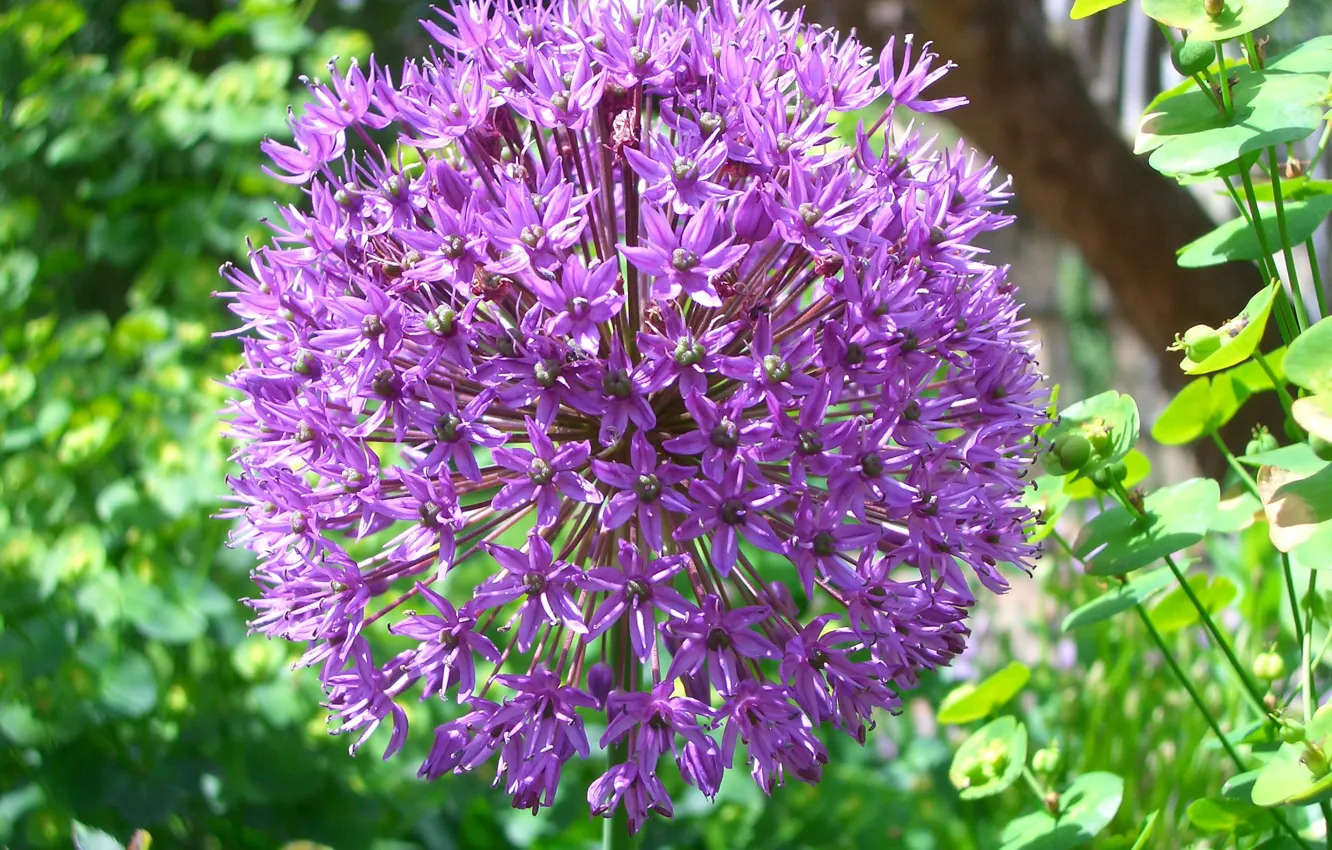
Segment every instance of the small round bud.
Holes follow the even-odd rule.
[[[1332,460],[1332,443],[1316,435],[1310,434],[1308,442],[1315,455],[1319,458],[1326,461]]]
[[[1097,455],[1104,456],[1109,454],[1113,447],[1112,430],[1110,425],[1103,419],[1098,417],[1082,425],[1083,435],[1090,443]]]
[[[1062,467],[1067,471],[1076,471],[1082,469],[1091,458],[1092,446],[1091,442],[1080,434],[1074,433],[1067,433],[1059,436],[1055,441],[1052,450],[1057,456]]]
[[[1041,749],[1034,753],[1032,759],[1032,768],[1035,772],[1043,774],[1053,774],[1059,767],[1061,754],[1057,746],[1053,746]]]
[[[1261,680],[1270,682],[1283,678],[1286,673],[1285,663],[1281,655],[1271,651],[1258,654],[1253,660],[1252,671],[1255,677]]]
[[[1172,65],[1183,76],[1188,77],[1205,72],[1215,58],[1215,49],[1212,42],[1201,40],[1186,40],[1177,43],[1172,47],[1171,54]]]
[[[1278,734],[1283,742],[1291,744],[1298,744],[1302,742],[1306,739],[1306,733],[1302,724],[1293,720],[1286,720],[1281,727]]]
[[[1323,779],[1332,769],[1327,754],[1319,747],[1305,740],[1305,751],[1300,761],[1305,765],[1316,779]]]
[[[1182,340],[1185,353],[1188,358],[1196,363],[1200,362],[1220,348],[1222,344],[1221,334],[1215,329],[1207,325],[1200,324],[1190,328],[1184,333]]]
[[[1122,461],[1118,461],[1106,467],[1106,473],[1110,476],[1111,480],[1122,483],[1127,479],[1128,473],[1127,465]]]
[[[1245,455],[1251,456],[1278,449],[1280,443],[1266,428],[1261,426],[1254,430],[1252,439],[1246,444]]]
[[[1225,0],[1204,0],[1203,5],[1204,10],[1209,17],[1214,19],[1219,17],[1225,12]]]

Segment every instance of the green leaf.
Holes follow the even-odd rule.
[[[1267,826],[1266,819],[1258,808],[1248,801],[1213,797],[1208,797],[1191,802],[1187,809],[1187,815],[1191,824],[1200,831],[1206,833],[1232,833],[1245,834]],[[1254,824],[1262,816],[1264,823]]]
[[[1226,534],[1239,532],[1253,525],[1256,517],[1262,514],[1262,502],[1241,484],[1222,494],[1218,511],[1209,526],[1207,531]]]
[[[1302,805],[1319,801],[1332,796],[1332,773],[1318,779],[1301,761],[1305,751],[1305,744],[1283,744],[1269,762],[1260,769],[1251,791],[1251,799],[1255,805],[1267,807],[1289,804]],[[1324,705],[1317,710],[1305,728],[1307,741],[1326,748],[1327,739],[1332,731],[1332,705]]]
[[[1074,544],[1075,553],[1086,563],[1090,575],[1120,575],[1136,570],[1201,540],[1218,509],[1220,498],[1219,486],[1215,480],[1199,478],[1161,489],[1146,497],[1143,505],[1147,515],[1143,524],[1124,507],[1118,507],[1100,514],[1083,527]]]
[[[1332,35],[1324,35],[1305,41],[1278,57],[1269,60],[1268,66],[1290,73],[1332,74]]]
[[[18,309],[27,301],[34,280],[37,274],[39,263],[37,255],[24,247],[13,250],[0,252],[0,312]]]
[[[1154,832],[1159,815],[1159,810],[1153,810],[1147,817],[1138,837],[1130,849],[1131,850],[1145,850]]]
[[[1103,11],[1121,4],[1127,0],[1075,0],[1070,15],[1070,19],[1077,20],[1089,17]]]
[[[1156,441],[1164,445],[1184,445],[1216,431],[1229,421],[1247,399],[1249,391],[1239,386],[1227,375],[1219,375],[1214,378],[1197,378],[1178,393],[1152,426],[1151,434]]]
[[[1288,201],[1300,201],[1320,196],[1332,194],[1332,180],[1321,180],[1310,178],[1307,174],[1292,178],[1288,177],[1281,180],[1282,198]],[[1273,203],[1275,199],[1275,184],[1271,181],[1254,181],[1254,195],[1256,200],[1263,203]],[[1217,193],[1229,198],[1229,191],[1222,189]]]
[[[124,850],[124,846],[108,833],[83,824],[75,820],[72,824],[72,839],[75,850]]]
[[[1310,570],[1326,568],[1329,564],[1328,552],[1332,552],[1332,522],[1324,522],[1315,526],[1313,532],[1302,542],[1293,547],[1289,553],[1292,566]]]
[[[1317,457],[1307,443],[1301,442],[1253,455],[1238,456],[1238,461],[1247,466],[1257,467],[1268,466],[1297,473],[1311,474],[1325,467],[1327,462]]]
[[[1314,393],[1332,390],[1332,316],[1321,320],[1299,336],[1291,343],[1285,359],[1285,372],[1288,380]]]
[[[1200,363],[1193,364],[1186,358],[1181,365],[1187,375],[1197,375],[1227,369],[1248,360],[1259,347],[1280,283],[1277,279],[1251,298],[1244,309],[1235,319],[1243,321],[1243,327],[1236,335]]]
[[[141,653],[126,651],[102,668],[100,679],[100,701],[108,708],[120,714],[131,717],[139,717],[151,711],[157,700],[157,686],[155,674],[147,659]]]
[[[1292,405],[1291,413],[1297,424],[1311,434],[1326,441],[1332,441],[1332,392],[1297,399]]]
[[[1033,813],[1010,823],[1001,834],[1002,850],[1068,850],[1088,844],[1111,822],[1118,811],[1123,795],[1123,779],[1113,774],[1104,772],[1093,772],[1081,775],[1061,794],[1059,814],[1054,818],[1042,811]]]
[[[1240,217],[1226,222],[1178,250],[1178,265],[1185,268],[1199,268],[1217,265],[1230,261],[1250,261],[1260,259],[1263,255],[1260,241],[1247,219]],[[1285,209],[1289,238],[1294,246],[1310,238],[1332,210],[1332,195],[1318,195],[1305,200],[1286,201]],[[1275,206],[1260,205],[1260,217],[1267,244],[1274,249],[1282,244]]]
[[[1154,595],[1173,581],[1173,576],[1169,569],[1162,568],[1141,575],[1126,583],[1077,608],[1066,617],[1061,625],[1061,631],[1067,632],[1100,622],[1132,608]]]
[[[1010,662],[1006,667],[977,684],[966,683],[953,690],[941,703],[937,718],[939,723],[948,725],[966,723],[986,717],[1007,702],[1025,686],[1031,676],[1029,668],[1018,662]]]
[[[1233,799],[1250,800],[1253,786],[1261,772],[1261,768],[1239,773],[1227,780],[1222,787],[1222,797],[1226,799]]]
[[[1208,15],[1201,0],[1143,0],[1142,6],[1144,14],[1167,26],[1188,30],[1190,38],[1200,38],[1210,41],[1228,40],[1265,26],[1278,18],[1288,8],[1289,0],[1226,0],[1222,13],[1214,18]]]
[[[1085,477],[1095,470],[1127,457],[1132,450],[1139,436],[1140,424],[1138,409],[1133,399],[1129,396],[1111,390],[1073,404],[1060,413],[1057,421],[1044,435],[1045,440],[1052,442],[1064,433],[1077,432],[1082,433],[1084,424],[1102,421],[1109,430],[1112,438],[1105,454],[1093,453],[1092,460],[1079,472],[1078,477]]]
[[[1169,174],[1189,174],[1219,168],[1247,154],[1272,145],[1302,140],[1320,127],[1325,108],[1321,101],[1327,93],[1326,75],[1293,73],[1272,66],[1258,73],[1238,66],[1232,72],[1239,80],[1232,89],[1234,112],[1224,116],[1211,99],[1190,80],[1156,98],[1141,118],[1134,149],[1138,154],[1151,152],[1149,162],[1154,169]]]
[[[955,755],[949,770],[950,781],[960,790],[959,796],[964,799],[977,799],[1000,793],[1020,778],[1027,756],[1027,732],[1025,726],[1011,716],[1003,716],[983,726],[964,741]]]
[[[1199,613],[1182,588],[1177,587],[1153,608],[1149,616],[1159,632],[1171,633],[1192,625],[1199,620]],[[1236,585],[1229,579],[1223,576],[1210,577],[1204,573],[1188,577],[1189,584],[1209,615],[1214,614],[1230,603],[1237,595]]]

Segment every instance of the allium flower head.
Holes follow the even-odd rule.
[[[303,186],[309,203],[281,209],[271,243],[252,252],[249,270],[224,268],[245,348],[228,417],[241,473],[232,480],[234,541],[257,554],[254,631],[300,643],[326,689],[333,726],[362,744],[383,724],[387,758],[415,733],[402,702],[414,696],[452,706],[434,733],[422,777],[482,770],[526,809],[551,805],[568,760],[619,753],[586,795],[598,816],[624,805],[635,828],[653,813],[669,814],[681,778],[711,797],[739,758],[765,792],[789,778],[816,782],[829,755],[817,735],[828,726],[861,740],[921,672],[947,663],[965,647],[972,575],[993,592],[1007,588],[997,565],[1031,566],[1022,481],[1045,400],[1006,269],[988,265],[974,237],[1004,225],[1005,186],[963,149],[935,150],[904,117],[957,105],[923,93],[946,69],[929,50],[873,52],[758,0],[723,0],[695,9],[676,0],[548,0],[540,5],[467,0],[425,27],[440,45],[430,59],[337,72],[292,119],[294,143],[265,142],[276,178]],[[886,104],[848,145],[835,127],[838,112]]]

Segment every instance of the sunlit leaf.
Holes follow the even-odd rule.
[[[1160,601],[1150,612],[1150,617],[1159,632],[1168,634],[1196,623],[1200,616],[1198,611],[1182,588],[1178,587]],[[1204,573],[1188,577],[1189,584],[1195,595],[1209,614],[1215,614],[1231,602],[1237,595],[1237,588],[1231,580],[1223,576],[1209,576]]]
[[[1114,588],[1071,612],[1061,624],[1061,630],[1067,632],[1102,621],[1128,610],[1148,599],[1173,582],[1173,576],[1170,570],[1162,568],[1140,575],[1123,585]]]
[[[1136,570],[1201,540],[1218,509],[1220,498],[1219,485],[1212,479],[1194,479],[1156,491],[1147,496],[1142,506],[1147,516],[1141,520],[1121,505],[1098,515],[1082,529],[1074,544],[1075,554],[1086,562],[1088,573],[1094,575],[1120,575]]]
[[[1259,470],[1256,480],[1269,525],[1269,535],[1274,546],[1281,552],[1289,552],[1312,537],[1318,529],[1319,524],[1332,520],[1332,469],[1325,465],[1315,473],[1298,473],[1273,467],[1263,467]]]
[[[1231,39],[1265,26],[1278,18],[1289,5],[1289,0],[1227,0],[1220,15],[1213,17],[1208,14],[1200,0],[1143,0],[1142,9],[1146,15],[1167,26],[1188,30],[1191,38],[1199,38],[1214,41]]]
[[[963,799],[974,799],[986,797],[999,793],[1014,783],[1021,775],[1027,756],[1027,732],[1025,726],[1011,716],[1003,716],[983,726],[964,741],[954,756],[949,772],[949,777]]]
[[[1332,317],[1322,319],[1296,338],[1290,346],[1285,359],[1285,371],[1288,380],[1312,392],[1318,393],[1332,390]]]
[[[1229,262],[1258,260],[1263,256],[1262,245],[1255,231],[1244,217],[1229,220],[1179,249],[1178,264],[1185,268],[1201,268]],[[1292,200],[1285,204],[1288,234],[1292,244],[1299,244],[1311,237],[1332,210],[1332,195],[1318,195],[1305,200]],[[1260,218],[1268,247],[1275,250],[1282,244],[1275,206],[1262,205],[1260,209]]]
[[[1024,687],[1030,678],[1030,669],[1019,662],[1010,662],[1007,666],[977,684],[964,684],[953,690],[941,703],[937,717],[938,722],[944,724],[961,724],[984,718],[1006,703]]]
[[[1127,0],[1075,0],[1070,13],[1070,18],[1076,20],[1086,18],[1103,11],[1121,4]]]
[[[1221,347],[1199,363],[1190,365],[1187,359],[1183,363],[1186,374],[1198,375],[1230,368],[1250,358],[1260,345],[1273,304],[1281,282],[1274,280],[1271,284],[1250,298],[1243,311],[1235,318],[1243,321],[1243,328],[1231,339],[1223,343]]]

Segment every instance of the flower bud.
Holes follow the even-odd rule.
[[[1200,362],[1220,348],[1222,344],[1221,334],[1215,329],[1207,325],[1200,324],[1189,328],[1184,334],[1182,340],[1185,353],[1188,358],[1196,363]]]
[[[1036,772],[1042,774],[1053,774],[1059,768],[1061,753],[1056,745],[1038,750],[1032,756],[1032,769]]]
[[[1316,779],[1323,779],[1332,769],[1328,757],[1321,747],[1306,741],[1304,753],[1300,760],[1309,770]]]
[[[773,222],[766,210],[761,192],[757,190],[750,190],[732,208],[734,227],[737,242],[746,243],[759,242],[769,235],[773,227]]]
[[[1203,4],[1204,10],[1209,17],[1214,19],[1220,17],[1225,10],[1225,4],[1224,0],[1204,0]]]
[[[1257,655],[1253,660],[1252,671],[1255,677],[1261,680],[1270,682],[1283,678],[1286,672],[1284,660],[1278,653],[1268,651]]]
[[[1245,455],[1251,456],[1274,450],[1280,447],[1277,439],[1264,427],[1260,426],[1254,430],[1252,439],[1246,444]]]
[[[1205,72],[1215,58],[1215,49],[1213,43],[1201,40],[1185,40],[1176,43],[1171,49],[1171,60],[1175,70],[1183,76],[1188,77]]]
[[[1074,433],[1068,433],[1059,436],[1055,441],[1052,450],[1058,457],[1061,465],[1066,471],[1076,471],[1082,469],[1091,458],[1092,446],[1091,442],[1080,434]]]
[[[589,668],[587,674],[587,685],[589,694],[598,701],[598,707],[604,707],[613,686],[614,675],[611,667],[603,662],[598,662]]]
[[[1109,424],[1102,418],[1098,417],[1082,425],[1083,435],[1090,443],[1097,455],[1104,456],[1109,454],[1113,447],[1112,430]]]

